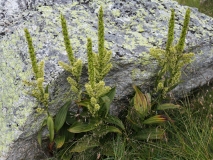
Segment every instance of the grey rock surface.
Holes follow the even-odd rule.
[[[99,8],[102,4],[104,12],[106,48],[112,50],[113,54],[113,68],[106,78],[107,84],[117,87],[116,100],[111,110],[112,113],[115,113],[126,105],[121,103],[133,92],[132,85],[134,83],[141,86],[147,92],[152,89],[154,76],[158,69],[157,62],[149,56],[149,49],[153,47],[165,47],[167,37],[168,21],[170,17],[170,9],[174,8],[176,12],[175,39],[177,41],[179,37],[184,16],[187,7],[181,6],[175,2],[170,0],[93,0],[89,1],[61,0],[0,0],[0,90],[0,122],[1,126],[0,143],[0,160],[18,160],[25,159],[30,160],[41,159],[47,157],[46,153],[40,149],[36,141],[36,135],[43,117],[35,118],[35,109],[38,105],[36,100],[26,94],[26,91],[30,89],[22,83],[22,80],[29,80],[33,78],[28,52],[27,45],[24,35],[24,28],[28,28],[31,34],[37,55],[38,60],[45,60],[45,83],[50,83],[51,101],[51,113],[54,114],[66,100],[63,96],[69,91],[69,86],[66,81],[67,73],[56,63],[60,60],[67,61],[60,24],[60,12],[65,15],[69,28],[69,32],[73,48],[75,55],[79,57],[86,63],[86,37],[91,37],[94,45],[93,48],[97,53],[97,14]],[[186,40],[186,51],[192,51],[196,54],[193,63],[184,68],[183,83],[173,90],[173,94],[177,97],[186,93],[199,86],[208,83],[213,77],[213,43],[212,39],[213,35],[213,19],[199,12],[195,8],[191,8],[191,17],[188,34]],[[87,79],[86,68],[83,74],[85,82]]]

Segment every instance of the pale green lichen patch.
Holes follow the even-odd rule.
[[[151,57],[149,53],[143,52],[140,54],[139,54],[142,67],[143,66],[150,64],[150,57]]]
[[[129,50],[133,53],[134,53],[134,48],[135,50],[136,46],[140,45],[141,46],[152,47],[152,46],[149,42],[148,44],[148,40],[140,34],[141,33],[128,31],[126,32],[127,36],[126,34],[124,38],[125,40],[125,45],[124,43],[123,48],[125,48]]]
[[[142,71],[138,68],[134,68],[132,71],[131,77],[133,81],[133,82],[139,79],[143,78],[145,80],[150,78],[148,77],[150,77],[152,73],[144,70]],[[143,83],[142,81],[141,83]]]
[[[18,32],[16,32],[10,36],[2,38],[0,42],[0,46],[2,46],[0,52],[1,56],[0,63],[0,98],[0,122],[1,126],[0,143],[0,155],[7,151],[9,146],[14,139],[18,137],[21,132],[19,129],[24,123],[26,119],[32,110],[33,101],[27,100],[28,98],[23,95],[25,88],[21,80],[26,79],[31,75],[31,71],[27,70],[23,70],[24,64],[20,56],[20,48],[24,47],[22,42],[21,44],[20,36]]]
[[[120,13],[121,15],[120,10],[116,9],[115,8],[114,10],[113,8],[112,13],[115,17],[120,17]]]

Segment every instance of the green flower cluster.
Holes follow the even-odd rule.
[[[165,98],[165,95],[180,83],[181,71],[182,67],[187,64],[191,62],[194,55],[194,53],[183,53],[186,35],[187,34],[188,26],[190,18],[190,11],[191,10],[187,9],[185,16],[184,22],[180,38],[177,44],[173,46],[174,34],[174,29],[175,17],[174,19],[175,14],[174,10],[171,10],[171,17],[169,23],[168,37],[167,39],[166,50],[155,48],[150,49],[150,55],[154,57],[158,62],[161,67],[161,69],[158,73],[158,77],[156,81],[156,92],[160,92]]]
[[[110,91],[110,87],[106,86],[103,80],[106,75],[110,70],[112,68],[112,64],[110,63],[111,55],[112,53],[104,48],[104,28],[103,13],[102,6],[99,11],[98,35],[98,54],[92,52],[92,41],[89,37],[87,40],[87,50],[88,64],[88,68],[89,82],[85,84],[85,88],[87,93],[90,98],[90,102],[88,103],[87,107],[91,114],[94,116],[100,108],[99,102],[99,98],[105,94]],[[62,30],[64,38],[64,42],[68,56],[68,57],[70,64],[67,64],[63,62],[59,61],[59,65],[64,69],[72,74],[72,77],[68,77],[67,80],[70,83],[71,87],[71,91],[77,95],[77,101],[80,102],[81,100],[81,96],[82,90],[80,84],[80,79],[82,71],[82,60],[78,59],[75,58],[73,54],[72,48],[69,37],[67,29],[66,20],[62,14],[61,16],[61,20]]]
[[[76,59],[73,54],[72,48],[68,33],[66,21],[65,17],[61,14],[61,23],[64,40],[64,42],[68,57],[70,64],[65,63],[61,61],[58,62],[61,67],[65,70],[71,73],[72,75],[72,77],[69,76],[67,79],[71,86],[71,91],[76,94],[77,101],[79,101],[81,100],[81,96],[82,90],[80,84],[80,78],[82,73],[82,69],[83,63],[81,59]]]
[[[87,48],[88,66],[89,82],[85,84],[85,88],[90,98],[90,103],[87,107],[91,114],[94,116],[100,108],[99,102],[99,98],[105,94],[110,91],[111,87],[105,86],[105,82],[103,80],[105,76],[110,70],[112,68],[112,64],[110,63],[111,55],[112,53],[108,51],[104,48],[104,28],[103,13],[102,6],[99,11],[99,17],[98,36],[98,54],[93,53],[92,48],[92,42],[90,38],[88,38]]]
[[[32,96],[36,98],[46,107],[48,107],[49,100],[48,85],[47,85],[45,89],[43,85],[44,79],[44,61],[39,62],[37,63],[36,57],[32,41],[32,39],[28,30],[26,28],[25,31],[25,36],[28,43],[28,48],[30,55],[30,57],[32,64],[33,71],[35,76],[36,80],[35,82],[29,82],[25,81],[25,83],[34,87],[34,88],[30,94]]]

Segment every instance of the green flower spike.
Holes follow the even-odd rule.
[[[72,64],[76,61],[75,60],[73,53],[72,48],[69,37],[68,32],[67,25],[65,17],[61,14],[61,23],[62,29],[64,40],[64,42],[68,56],[69,60],[71,65],[74,65]]]
[[[34,48],[32,43],[32,39],[28,30],[26,29],[24,29],[25,33],[25,36],[28,44],[29,54],[30,52],[30,57],[32,65],[32,67],[34,74],[36,78],[36,82],[26,82],[30,85],[33,86],[33,89],[31,93],[30,94],[42,103],[43,103],[44,106],[48,107],[49,97],[48,89],[46,92],[43,85],[44,79],[44,61],[42,61],[38,63],[37,62],[35,53]]]
[[[181,72],[183,66],[191,62],[194,55],[193,53],[183,53],[186,35],[187,34],[188,26],[190,19],[190,11],[191,10],[187,9],[182,30],[178,44],[174,46],[173,44],[174,36],[174,26],[175,20],[174,18],[175,14],[174,10],[171,10],[171,17],[169,23],[168,37],[167,38],[166,50],[155,48],[150,49],[150,55],[154,57],[158,62],[161,67],[161,70],[159,71],[155,86],[156,86],[156,91],[160,93],[164,97],[170,91],[180,83]]]
[[[28,43],[28,48],[30,55],[30,57],[32,64],[33,71],[35,75],[36,79],[39,78],[38,73],[38,67],[35,53],[32,41],[32,39],[28,30],[26,29],[24,29],[25,33],[25,36]]]
[[[71,44],[68,33],[67,25],[65,17],[61,14],[61,23],[64,40],[64,42],[67,54],[70,64],[67,64],[61,61],[58,62],[59,65],[64,69],[72,74],[72,77],[68,77],[67,80],[70,83],[71,87],[71,91],[75,93],[76,96],[78,101],[82,100],[81,99],[81,93],[80,78],[81,76],[83,63],[82,60],[78,59],[75,58],[73,53]]]
[[[87,51],[88,63],[88,67],[89,81],[92,88],[94,88],[95,84],[95,77],[94,66],[93,61],[94,57],[93,59],[92,45],[92,41],[89,37],[87,40],[88,41],[87,46]]]
[[[112,53],[108,51],[104,48],[105,37],[104,36],[104,24],[103,15],[103,11],[102,7],[100,7],[98,19],[99,20],[98,25],[98,54],[96,55],[94,55],[94,61],[96,77],[96,82],[103,80],[106,75],[110,70],[112,68],[112,64],[110,62],[109,64],[111,57]]]

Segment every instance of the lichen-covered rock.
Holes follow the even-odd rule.
[[[152,84],[154,76],[158,68],[156,61],[150,58],[149,51],[150,47],[164,47],[167,39],[168,21],[170,17],[170,9],[174,8],[176,12],[175,36],[178,41],[186,8],[170,0],[130,0],[126,1],[120,0],[86,0],[80,2],[75,0],[54,0],[50,1],[42,0],[0,0],[0,89],[0,122],[1,126],[0,143],[0,160],[40,159],[45,158],[45,154],[39,147],[36,141],[36,135],[43,117],[36,118],[34,108],[38,105],[36,100],[25,94],[30,87],[24,86],[23,80],[33,79],[31,66],[26,41],[24,35],[24,28],[28,28],[31,34],[36,51],[38,60],[45,60],[45,82],[50,83],[51,99],[51,113],[54,114],[65,100],[64,95],[69,91],[69,86],[65,79],[67,75],[57,63],[60,60],[67,61],[60,24],[60,12],[65,15],[68,23],[71,41],[75,55],[81,58],[86,64],[86,37],[91,37],[93,41],[95,51],[97,51],[97,12],[102,4],[104,12],[106,48],[112,50],[113,54],[113,69],[107,77],[106,82],[112,86],[117,86],[116,101],[113,106],[112,111],[116,111],[122,107],[123,99],[133,91],[132,87],[132,83],[142,86],[144,90],[148,91]],[[192,8],[190,24],[186,40],[186,50],[192,50],[195,54],[195,59],[191,65],[184,68],[183,83],[174,90],[174,94],[177,96],[206,83],[212,79],[213,75],[212,65],[213,57],[213,19],[197,11],[197,9]],[[87,80],[85,68],[84,73],[84,81]]]

